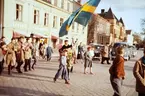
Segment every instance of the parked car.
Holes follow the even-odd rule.
[[[126,60],[130,60],[132,56],[131,49],[129,48],[129,44],[125,42],[116,42],[118,43],[114,43],[111,53],[111,58],[112,60],[116,57],[117,53],[116,52],[116,48],[120,46],[124,47],[124,52],[125,50],[124,55],[124,59]]]
[[[103,49],[104,45],[93,43],[91,43],[90,46],[94,47],[94,60],[96,58],[100,60],[101,60],[101,50]]]

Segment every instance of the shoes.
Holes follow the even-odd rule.
[[[104,64],[102,61],[101,64]]]
[[[24,70],[24,72],[28,72],[28,70]]]
[[[106,64],[110,64],[112,63],[108,63]]]
[[[12,66],[11,69],[12,70],[15,66]]]
[[[35,70],[33,66],[32,68],[34,70]]]
[[[91,75],[94,75],[92,74],[94,73],[90,72]]]
[[[17,72],[20,73],[24,73],[21,71]]]
[[[69,85],[70,84],[69,81],[67,81],[64,83]]]

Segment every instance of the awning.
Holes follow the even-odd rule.
[[[37,33],[32,33],[31,36],[33,34],[33,37],[36,38],[47,38],[49,37],[42,34]]]
[[[51,35],[51,39],[58,39],[58,37]]]
[[[13,32],[13,38],[18,38],[22,36],[26,37],[24,36],[27,36],[18,32]]]

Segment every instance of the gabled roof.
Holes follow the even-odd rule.
[[[111,8],[110,7],[105,17],[108,19],[115,19],[116,16],[114,15]]]
[[[132,30],[126,30],[126,34],[129,35],[130,35]]]
[[[101,13],[99,15],[104,18],[107,19],[116,19],[117,24],[119,22],[121,22],[123,25],[124,27],[124,23],[122,18],[120,18],[120,20],[116,17],[114,13],[113,13],[111,8],[109,8],[109,10],[107,12]]]
[[[121,17],[119,21],[123,24],[124,27],[124,23],[122,18]]]

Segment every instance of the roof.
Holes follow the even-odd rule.
[[[107,19],[116,19],[117,22],[121,22],[123,25],[124,27],[124,23],[122,18],[120,18],[120,20],[116,17],[114,13],[113,13],[111,8],[109,8],[109,10],[107,12],[101,13],[99,15],[104,18]]]
[[[123,24],[124,27],[124,23],[122,18],[121,17],[119,21]]]
[[[132,30],[126,30],[126,34],[129,35],[130,35]]]

